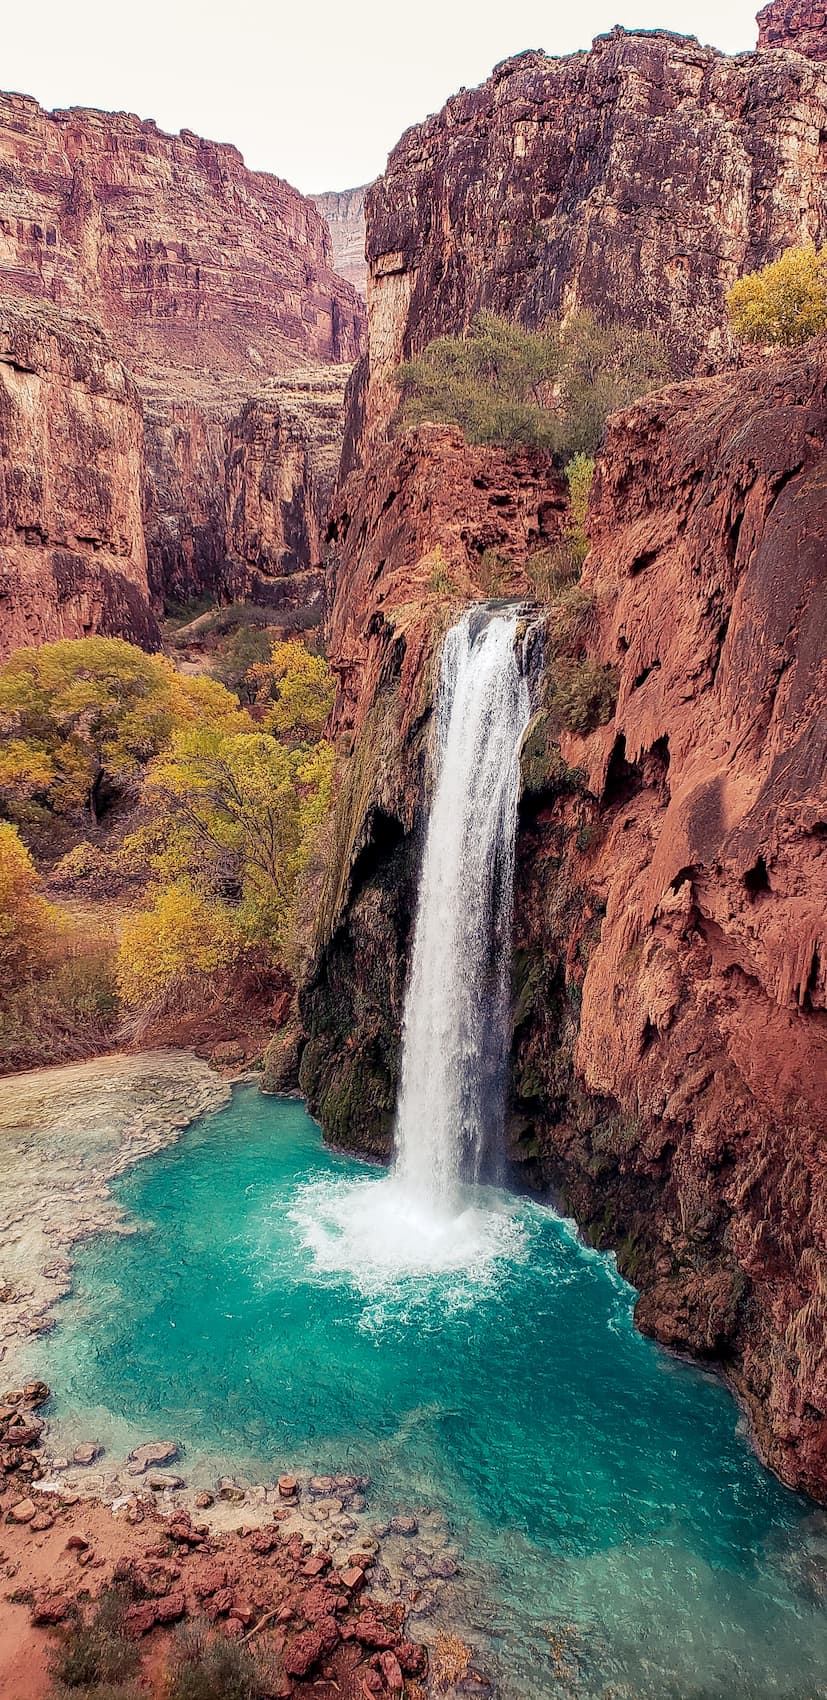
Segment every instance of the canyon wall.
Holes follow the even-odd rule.
[[[143,419],[138,389],[98,325],[76,315],[0,296],[0,658],[18,647],[96,632],[126,637],[149,648],[157,647],[160,635],[150,608],[142,510],[143,474]]]
[[[367,232],[370,376],[367,409],[368,439],[382,434],[396,399],[392,376],[399,360],[439,334],[459,332],[478,309],[488,308],[531,325],[581,308],[662,334],[677,376],[728,364],[734,352],[726,322],[724,293],[743,271],[767,263],[792,243],[827,240],[827,69],[817,44],[823,40],[823,9],[798,4],[772,8],[776,22],[761,29],[769,50],[728,57],[691,39],[659,31],[631,34],[618,28],[596,40],[590,50],[557,60],[532,51],[505,62],[477,89],[460,91],[441,112],[405,133],[367,197]],[[779,25],[781,15],[811,20],[812,28]],[[814,44],[816,58],[788,49]]]
[[[167,602],[252,597],[291,609],[321,598],[320,531],[338,463],[345,378],[364,340],[364,305],[354,289],[334,271],[329,230],[313,203],[273,175],[248,171],[237,149],[205,141],[188,132],[172,137],[132,115],[80,110],[49,113],[24,95],[0,95],[0,290],[42,316],[44,326],[78,313],[102,326],[117,357],[130,372],[131,407],[145,416],[142,463],[134,468],[133,507],[146,493],[145,536],[133,545],[144,564],[132,575],[129,609],[99,568],[84,586],[82,564],[76,560],[69,603],[51,573],[35,573],[33,558],[26,557],[27,613],[11,620],[6,597],[0,639],[7,650],[26,629],[37,641],[78,621],[84,596],[86,629],[122,630],[123,635],[157,640],[156,615]],[[35,429],[24,450],[33,465],[41,439]],[[21,582],[21,569],[3,551],[8,574]],[[19,439],[1,444],[7,458],[19,449]],[[38,523],[49,532],[53,519],[45,511]]]
[[[367,293],[367,263],[365,255],[365,238],[366,234],[365,201],[370,185],[364,185],[358,188],[336,192],[328,192],[310,197],[327,223],[331,234],[333,262],[337,272],[351,283],[363,298]]]
[[[248,170],[236,147],[207,141],[186,130],[174,137],[131,114],[78,109],[48,113],[26,95],[0,94],[0,268],[13,291],[96,314],[136,373],[150,373],[154,364],[177,371],[215,367],[217,374],[282,370],[297,360],[351,363],[360,350],[363,308],[354,290],[333,271],[329,232],[315,205],[277,177]]]
[[[546,609],[546,690],[526,739],[517,871],[513,1094],[508,1140],[514,1176],[555,1195],[639,1287],[638,1321],[668,1345],[721,1363],[747,1406],[762,1454],[788,1482],[827,1496],[827,936],[827,575],[827,343],[664,390],[612,419],[598,463],[590,524],[592,547],[581,581]],[[390,1149],[402,1003],[428,776],[427,745],[436,656],[444,627],[474,595],[530,594],[531,556],[558,531],[564,498],[554,469],[540,457],[463,445],[458,435],[431,427],[395,439],[343,485],[333,523],[335,593],[330,622],[331,657],[339,678],[334,730],[346,759],[313,975],[302,997],[307,1036],[300,1079],[330,1138],[378,1154]]]

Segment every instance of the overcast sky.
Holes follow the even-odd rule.
[[[629,28],[670,28],[735,53],[755,46],[754,0],[554,0],[288,0],[13,0],[5,0],[0,77],[4,88],[31,94],[47,107],[82,105],[133,111],[174,132],[185,126],[211,139],[235,142],[251,167],[274,171],[307,192],[356,186],[381,172],[388,152],[406,127],[438,109],[453,91],[482,81],[497,61],[531,46],[557,55],[588,46],[594,36],[619,23]]]

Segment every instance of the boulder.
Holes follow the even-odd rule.
[[[128,1467],[131,1474],[143,1474],[148,1469],[154,1467],[162,1468],[176,1460],[181,1455],[178,1443],[171,1441],[154,1441],[145,1443],[136,1448],[129,1454]]]

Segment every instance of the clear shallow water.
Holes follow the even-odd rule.
[[[702,1696],[823,1697],[827,1621],[801,1580],[827,1553],[818,1515],[760,1468],[739,1429],[736,1407],[721,1385],[664,1355],[633,1331],[631,1292],[606,1259],[583,1248],[550,1210],[487,1192],[470,1199],[458,1240],[447,1221],[422,1256],[414,1222],[394,1219],[393,1184],[379,1172],[325,1150],[303,1107],[240,1088],[229,1108],[194,1125],[176,1146],[143,1163],[116,1183],[119,1200],[142,1230],[130,1238],[99,1238],[79,1247],[75,1295],[63,1305],[61,1324],[28,1360],[55,1385],[75,1432],[122,1449],[127,1440],[170,1433],[185,1444],[190,1479],[200,1458],[214,1473],[236,1466],[266,1480],[284,1466],[364,1469],[373,1477],[372,1504],[443,1509],[469,1562],[472,1637],[515,1696],[591,1695],[687,1700]]]

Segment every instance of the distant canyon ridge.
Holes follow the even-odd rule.
[[[248,170],[237,149],[184,132],[173,137],[133,115],[76,109],[50,114],[25,95],[0,95],[0,654],[20,644],[102,630],[155,644],[164,604],[249,598],[286,611],[322,605],[324,523],[340,460],[344,381],[357,358],[345,428],[345,470],[385,431],[395,403],[393,375],[398,360],[441,331],[461,329],[482,305],[533,323],[580,306],[662,330],[679,372],[725,365],[733,355],[725,324],[723,293],[740,271],[826,229],[824,8],[777,1],[760,14],[758,52],[733,58],[666,32],[611,32],[587,51],[557,60],[532,51],[506,62],[477,90],[463,91],[401,139],[375,185],[307,198],[273,175]]]

